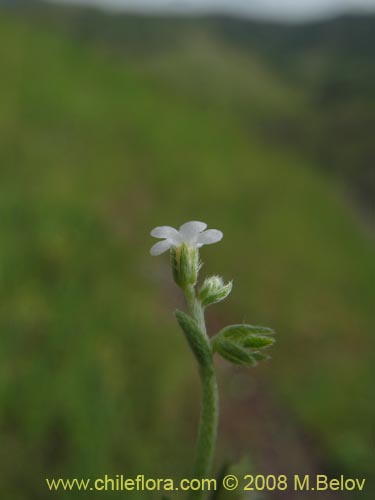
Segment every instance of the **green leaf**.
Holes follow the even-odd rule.
[[[217,334],[223,336],[226,338],[240,342],[244,341],[246,339],[251,335],[273,335],[276,333],[271,328],[260,326],[256,326],[245,324],[235,324],[224,328]]]
[[[258,351],[253,351],[252,354],[253,358],[258,362],[265,360],[268,360],[272,358],[268,355]]]
[[[193,352],[197,359],[200,364],[204,364],[211,359],[212,355],[211,345],[202,332],[196,320],[190,316],[180,310],[176,310],[175,313],[177,319]]]
[[[242,345],[247,348],[263,348],[271,346],[275,343],[275,339],[274,338],[261,335],[256,335],[250,334],[249,336],[242,341]]]
[[[256,365],[256,359],[252,355],[252,354],[237,344],[223,338],[219,338],[215,344],[215,349],[222,357],[235,364],[241,365],[254,366]]]

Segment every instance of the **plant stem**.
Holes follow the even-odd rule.
[[[198,359],[201,384],[202,388],[202,398],[199,429],[196,447],[196,451],[192,477],[197,479],[206,478],[210,478],[213,457],[217,436],[218,414],[218,392],[215,369],[212,355],[204,361]],[[194,286],[190,285],[184,290],[186,298],[192,317],[196,320],[199,325],[203,341],[207,342],[209,350],[211,351],[210,341],[206,329],[204,314],[204,310],[197,298]],[[191,500],[201,500],[205,495],[204,490],[198,491],[191,491],[188,497]]]
[[[215,372],[213,367],[205,367],[200,370],[202,389],[202,400],[200,421],[196,452],[195,462],[193,472],[193,477],[198,478],[209,478],[211,473],[211,469],[214,450],[216,442],[218,417],[218,395],[216,377]],[[198,496],[192,496],[192,498],[201,498]]]

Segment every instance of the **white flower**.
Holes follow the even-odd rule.
[[[175,228],[168,226],[155,227],[151,232],[151,236],[162,239],[164,240],[155,244],[150,251],[151,255],[156,256],[161,254],[173,247],[177,247],[183,244],[183,243],[190,247],[199,248],[206,244],[212,244],[221,240],[224,234],[220,231],[215,229],[206,230],[207,224],[197,221],[193,221],[183,224],[177,231]]]

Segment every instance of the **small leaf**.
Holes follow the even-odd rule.
[[[248,352],[237,344],[225,339],[219,338],[215,344],[214,348],[222,357],[235,364],[241,365],[254,366],[256,365],[256,359]]]
[[[180,310],[176,310],[175,314],[178,321],[192,350],[200,364],[206,363],[212,356],[212,352],[210,343],[205,337],[200,328],[196,320],[191,317]]]
[[[271,328],[260,326],[256,326],[244,324],[234,324],[236,325],[231,325],[221,330],[218,334],[236,341],[239,342],[243,341],[253,334],[260,335],[273,335],[276,333]]]
[[[250,348],[263,348],[271,346],[275,343],[275,339],[271,337],[260,335],[254,335],[252,334],[245,338],[242,342],[243,347]]]
[[[253,358],[257,361],[259,362],[264,360],[268,360],[272,358],[268,355],[258,351],[253,351],[252,354]]]

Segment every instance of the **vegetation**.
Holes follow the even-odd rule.
[[[374,110],[373,85],[375,70],[373,55],[375,44],[375,15],[348,15],[307,24],[281,24],[216,16],[196,18],[170,18],[127,15],[109,16],[95,10],[83,9],[35,7],[36,3],[27,11],[27,16],[42,18],[52,25],[62,27],[81,42],[94,43],[124,56],[138,66],[146,67],[176,90],[191,91],[194,96],[221,106],[225,100],[231,109],[237,104],[235,115],[241,117],[244,128],[255,121],[266,141],[296,149],[297,144],[301,154],[311,156],[315,164],[325,172],[338,178],[352,197],[372,216],[375,191],[375,178],[373,172],[373,148]]]
[[[241,380],[244,390],[234,394],[227,379],[227,364],[218,366],[223,390],[230,395],[243,434],[234,448],[223,438],[221,459],[250,452],[256,468],[270,472],[278,467],[252,438],[253,405],[275,409],[276,416],[260,415],[271,427],[285,411],[294,433],[301,433],[318,469],[370,478],[372,472],[375,404],[371,396],[374,377],[374,293],[375,267],[373,242],[335,181],[322,171],[330,168],[372,191],[370,182],[364,181],[372,166],[361,159],[370,156],[369,127],[360,135],[350,133],[357,120],[374,119],[366,93],[372,91],[356,71],[352,96],[328,98],[327,84],[319,76],[305,84],[309,71],[300,53],[284,67],[273,42],[261,52],[229,37],[224,20],[185,21],[183,30],[164,20],[165,31],[152,21],[124,17],[117,20],[93,13],[95,31],[84,11],[35,9],[31,13],[3,11],[0,20],[0,157],[1,163],[0,206],[1,323],[2,345],[0,352],[1,497],[21,500],[50,498],[44,477],[93,477],[108,474],[184,476],[192,455],[198,408],[189,406],[198,385],[190,356],[165,307],[166,297],[179,307],[182,299],[175,294],[167,263],[158,258],[158,268],[149,256],[149,229],[163,222],[178,227],[183,221],[202,218],[225,232],[224,241],[211,249],[207,274],[215,270],[236,283],[230,303],[224,303],[221,316],[207,315],[210,333],[247,311],[252,322],[272,325],[280,333],[273,361]],[[276,426],[269,431],[271,448],[291,439]],[[298,447],[285,451],[283,467],[291,469],[300,457]],[[349,140],[326,132],[346,124]],[[138,22],[144,27],[143,46],[133,52],[140,33]],[[259,400],[259,386],[269,395],[267,405]],[[373,498],[371,482],[360,498]],[[109,34],[127,33],[129,38],[117,36],[117,48]],[[342,64],[338,62],[331,78],[339,78]],[[316,97],[324,95],[327,102],[318,107]],[[107,41],[97,27],[107,25]],[[175,446],[176,439],[187,444],[181,450]],[[133,26],[132,37],[122,26]],[[356,52],[349,64],[359,64]],[[81,495],[64,492],[64,499]],[[143,492],[131,498],[148,498]],[[372,69],[366,59],[361,67]],[[178,43],[169,43],[178,33]],[[229,405],[223,412],[232,415]]]

